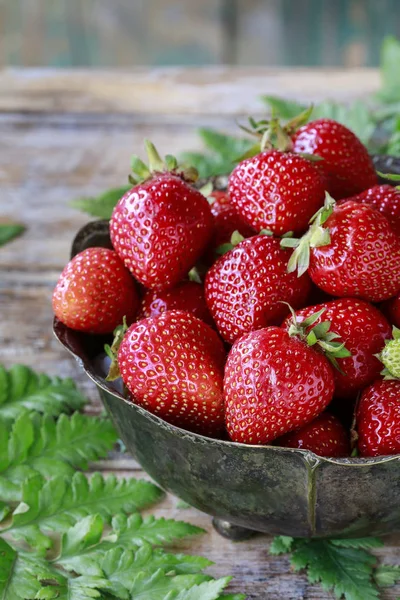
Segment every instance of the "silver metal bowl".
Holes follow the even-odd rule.
[[[128,450],[152,478],[164,489],[178,496],[193,506],[217,518],[217,527],[225,534],[240,537],[249,530],[300,537],[357,537],[390,533],[400,529],[400,457],[396,456],[365,459],[356,458],[342,459],[321,458],[308,451],[267,446],[252,446],[204,437],[173,426],[124,398],[117,388],[106,382],[98,358],[102,352],[104,339],[97,336],[89,336],[70,330],[55,319],[54,332],[61,343],[77,359],[98,388],[103,402]],[[73,255],[89,246],[110,246],[107,221],[87,224],[76,236],[72,249]],[[400,172],[400,162],[377,157],[378,170],[388,172]]]

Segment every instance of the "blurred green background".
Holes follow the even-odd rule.
[[[136,65],[200,65],[227,64],[250,65],[278,65],[374,66],[379,63],[379,51],[383,38],[390,33],[400,37],[400,0],[0,0],[0,65],[31,66],[53,66],[124,67]]]

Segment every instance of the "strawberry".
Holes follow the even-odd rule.
[[[387,317],[390,323],[400,328],[400,291],[396,296],[389,300],[384,303],[381,307],[382,310]]]
[[[363,392],[357,411],[357,425],[359,454],[363,457],[400,454],[400,380],[384,380],[375,382]]]
[[[134,158],[134,166],[144,179],[124,195],[114,209],[110,223],[110,236],[115,249],[139,282],[149,288],[160,290],[172,287],[186,276],[188,272],[203,252],[213,232],[213,218],[206,198],[197,190],[188,183],[190,177],[194,178],[193,171],[187,172],[179,171],[176,161],[173,157],[165,157],[168,165],[163,163],[153,145],[147,140],[146,144],[150,163],[150,170],[138,159]]]
[[[363,300],[351,298],[342,298],[296,311],[296,319],[301,322],[311,315],[325,309],[315,323],[329,322],[332,328],[340,337],[352,355],[341,360],[340,370],[334,370],[335,386],[335,395],[342,398],[355,398],[356,394],[379,377],[382,365],[375,355],[384,348],[385,340],[391,338],[391,328],[387,320],[379,310]],[[287,320],[284,324],[287,328],[291,326],[291,321]]]
[[[357,194],[377,184],[378,180],[373,163],[366,148],[353,132],[343,125],[331,119],[318,119],[300,127],[292,137],[294,152],[316,155],[324,159],[317,164],[324,174],[327,182],[327,189],[332,196],[338,199]]]
[[[295,249],[288,266],[290,273],[297,268],[300,276],[309,268],[309,273],[314,283],[324,291],[332,296],[347,297],[356,296],[372,302],[379,302],[392,297],[400,291],[400,238],[394,233],[385,217],[369,205],[350,201],[337,205],[328,194],[324,208],[318,212],[309,230],[300,241],[290,238],[283,239],[281,243],[283,247],[294,247]]]
[[[383,185],[377,185],[357,195],[341,201],[351,200],[357,202],[368,204],[372,206],[386,217],[395,233],[400,236],[400,189],[387,184]]]
[[[191,314],[183,311],[168,311],[156,317],[144,319],[132,325],[124,336],[118,352],[118,366],[124,383],[132,395],[134,402],[172,424],[193,431],[207,435],[217,435],[223,428],[224,416],[222,387],[225,352],[222,342],[214,330]]]
[[[345,457],[350,455],[350,441],[348,433],[340,421],[334,415],[324,412],[316,417],[313,421],[307,424],[300,429],[287,434],[276,440],[275,445],[312,451],[316,454],[323,457]]]
[[[256,233],[241,217],[233,206],[230,199],[228,192],[220,191],[215,191],[210,194],[209,200],[211,207],[211,211],[214,217],[214,224],[215,236],[213,242],[215,248],[229,242],[234,231],[238,231],[245,238],[252,236]]]
[[[379,357],[384,366],[382,375],[386,378],[382,381],[376,381],[363,392],[357,409],[356,424],[358,435],[358,447],[361,456],[391,455],[400,453],[400,329],[393,327],[393,339],[386,341],[385,346]]]
[[[323,204],[325,187],[324,180],[317,167],[303,157],[294,154],[273,150],[262,152],[253,157],[244,160],[238,164],[230,176],[229,181],[229,191],[232,203],[244,220],[256,231],[267,229],[278,235],[284,234],[290,231],[297,233],[303,232],[306,228],[311,217]]]
[[[148,290],[143,297],[139,314],[139,318],[156,317],[168,310],[179,310],[186,311],[191,313],[211,326],[214,325],[205,300],[203,286],[197,282],[189,281],[183,281],[173,288],[168,290],[162,291]]]
[[[102,248],[91,247],[76,255],[65,267],[53,292],[53,309],[56,316],[61,322],[72,329],[97,334],[111,333],[122,321],[125,316],[128,324],[134,320],[139,304],[138,296],[133,279],[121,260],[113,250]]]
[[[307,275],[297,278],[295,274],[287,272],[288,253],[280,247],[280,240],[264,235],[259,235],[240,242],[218,260],[208,272],[205,281],[205,294],[208,307],[221,335],[227,342],[232,343],[243,334],[274,324],[280,324],[289,311],[284,301],[296,307],[303,307],[310,289],[310,281]]]
[[[244,335],[233,346],[228,356],[225,368],[224,384],[225,416],[228,433],[233,441],[251,444],[267,444],[286,433],[299,428],[311,421],[326,408],[332,399],[334,391],[334,378],[332,369],[326,357],[307,344],[306,340],[290,334],[282,328],[268,327]]]

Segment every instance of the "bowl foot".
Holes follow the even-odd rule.
[[[215,529],[220,535],[233,541],[243,541],[248,539],[254,536],[257,532],[253,530],[247,529],[243,527],[235,525],[227,521],[217,518],[213,518],[212,523]]]

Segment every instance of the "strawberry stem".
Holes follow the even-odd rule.
[[[322,316],[326,309],[323,308],[307,317],[303,321],[299,320],[295,312],[292,307],[288,305],[292,316],[289,324],[288,332],[291,337],[297,337],[302,340],[310,346],[317,346],[337,370],[343,374],[337,361],[337,359],[351,356],[351,353],[347,349],[337,333],[330,330],[331,325],[331,321],[322,321],[314,325]]]
[[[110,365],[108,374],[105,381],[114,381],[120,377],[120,373],[118,363],[118,351],[123,338],[128,328],[125,315],[123,318],[123,323],[116,328],[113,333],[114,337],[111,347],[107,344],[104,347],[105,351],[112,361]]]
[[[171,155],[166,155],[163,162],[154,144],[146,138],[144,142],[148,158],[149,167],[136,155],[131,158],[131,166],[133,174],[129,174],[129,180],[131,184],[136,185],[151,178],[153,173],[159,173],[172,172],[186,181],[192,183],[198,179],[198,171],[193,167],[181,168],[178,164],[177,159]]]
[[[335,205],[335,201],[326,191],[324,206],[320,208],[310,220],[311,225],[308,231],[299,239],[288,237],[282,238],[280,244],[282,248],[293,248],[294,250],[288,262],[287,269],[289,273],[297,271],[298,277],[302,275],[308,270],[310,261],[310,248],[314,248],[329,245],[331,240],[329,229],[323,227],[323,226],[333,211]]]

